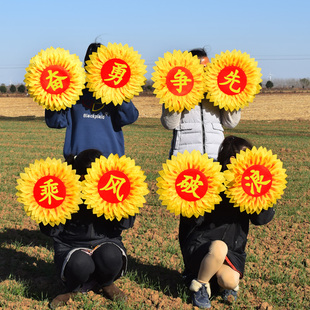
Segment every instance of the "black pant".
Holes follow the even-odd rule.
[[[72,291],[92,279],[96,280],[100,286],[106,286],[110,285],[120,276],[123,266],[123,258],[121,250],[115,245],[111,243],[105,243],[93,252],[92,256],[80,250],[75,251],[71,256],[65,268],[64,275],[66,279],[66,284],[68,291]]]

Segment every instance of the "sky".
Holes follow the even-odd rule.
[[[222,52],[231,51],[235,49],[248,54],[258,62],[258,66],[261,70],[263,80],[310,78],[310,1],[306,0],[285,1],[273,0],[252,1],[248,0],[223,1],[151,0],[92,0],[88,1],[72,0],[55,0],[51,1],[33,0],[0,0],[0,27],[1,31],[0,48],[0,82],[7,85],[23,83],[25,74],[31,58],[49,47],[60,47],[78,56],[83,61],[86,50],[89,44],[95,41],[105,44],[116,43],[127,44],[139,53],[147,66],[146,78],[151,79],[155,62],[167,52],[191,50],[203,46],[211,59]]]

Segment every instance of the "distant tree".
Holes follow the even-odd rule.
[[[25,85],[21,84],[22,85],[19,85],[17,89],[19,93],[25,93],[26,89]]]
[[[1,84],[0,89],[1,94],[2,93],[6,93],[7,91],[7,89],[5,85],[3,84]]]
[[[151,91],[153,90],[153,86],[151,85],[146,85],[145,88],[146,90]]]
[[[302,88],[306,88],[309,87],[310,83],[310,80],[306,78],[301,79],[299,80],[302,87]]]
[[[9,89],[11,93],[15,93],[16,91],[16,86],[12,84]]]
[[[270,79],[268,82],[267,80],[266,87],[267,89],[271,89],[274,85],[272,81]]]
[[[144,86],[143,85],[143,90],[148,91],[152,91],[154,90],[153,86],[154,82],[151,80],[147,80]]]

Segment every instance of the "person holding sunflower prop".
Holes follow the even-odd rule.
[[[221,294],[225,302],[234,302],[237,298],[237,293],[239,289],[239,281],[243,277],[246,258],[245,250],[250,222],[255,225],[261,225],[269,223],[274,217],[275,211],[272,205],[267,208],[255,213],[242,212],[241,208],[235,206],[223,192],[221,195],[222,200],[211,213],[207,213],[203,216],[187,218],[188,217],[181,217],[179,231],[179,240],[185,266],[184,276],[185,282],[188,286],[192,294],[192,301],[194,305],[203,308],[211,308],[210,295]],[[240,152],[252,149],[252,145],[248,140],[233,136],[227,136],[221,144],[218,156],[218,160],[222,167],[224,174],[231,161],[238,156]]]
[[[55,262],[59,270],[62,279],[66,286],[66,292],[53,299],[51,307],[56,307],[64,304],[77,292],[82,292],[99,287],[100,291],[109,299],[125,299],[124,293],[118,289],[114,283],[126,270],[127,262],[126,252],[121,240],[121,234],[123,230],[131,228],[135,220],[135,216],[130,215],[126,218],[108,219],[103,216],[98,216],[88,209],[85,204],[81,204],[78,212],[72,215],[72,219],[54,226],[40,224],[41,231],[54,239],[55,249]],[[58,111],[49,109],[45,109],[45,121],[49,128],[66,128],[66,133],[63,151],[64,159],[75,168],[82,181],[93,161],[101,156],[108,158],[111,154],[121,157],[125,155],[124,140],[122,127],[135,122],[140,114],[130,99],[129,94],[122,102],[118,100],[116,104],[104,102],[94,94],[94,90],[92,85],[85,84],[82,95],[74,105]],[[84,60],[84,69],[86,67],[91,55],[95,54],[103,44],[97,43],[91,43],[86,52]]]
[[[196,150],[203,154],[207,153],[210,158],[217,159],[218,151],[220,145],[224,138],[223,127],[228,128],[233,128],[237,126],[241,117],[241,110],[227,111],[216,106],[207,99],[202,99],[190,109],[185,109],[181,111],[170,110],[163,105],[161,119],[162,126],[169,130],[173,130],[173,135],[169,157],[175,155],[179,152],[183,154],[186,149],[189,152]],[[204,49],[194,49],[189,52],[194,56],[197,56],[202,66],[208,66],[209,62],[210,62]],[[187,100],[191,99],[189,96]]]
[[[122,129],[123,126],[128,125],[135,122],[140,114],[132,102],[127,96],[125,101],[117,102],[120,104],[104,103],[99,98],[94,96],[93,89],[89,89],[86,84],[82,95],[76,103],[70,107],[58,111],[47,109],[45,111],[45,120],[48,127],[53,128],[66,128],[66,133],[63,151],[65,159],[71,154],[76,155],[87,149],[99,149],[106,158],[112,153],[120,156],[124,155],[124,139]],[[98,43],[91,43],[86,52],[84,60],[84,67],[85,69],[90,59],[90,55],[95,54],[102,44]],[[114,96],[109,96],[110,99]]]
[[[59,274],[62,281],[65,286],[65,292],[57,296],[51,301],[50,306],[53,309],[66,304],[70,298],[74,297],[78,292],[85,292],[92,290],[111,300],[126,300],[125,294],[113,283],[126,272],[127,266],[127,259],[126,250],[122,241],[121,235],[123,231],[133,227],[135,220],[135,215],[127,217],[108,219],[104,216],[99,216],[93,212],[93,209],[84,202],[79,205],[79,210],[71,214],[71,218],[56,225],[52,225],[44,223],[40,223],[40,229],[42,233],[53,239],[54,245],[54,260]],[[80,153],[76,156],[71,155],[67,157],[67,164],[73,168],[80,177],[80,181],[83,181],[90,171],[93,164],[102,157],[102,153],[98,150],[94,149],[88,149]]]

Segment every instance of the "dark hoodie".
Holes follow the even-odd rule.
[[[248,214],[245,211],[240,213],[240,209],[233,206],[233,204],[229,203],[229,199],[223,194],[222,195],[223,201],[218,205],[216,205],[214,210],[210,213],[205,213],[204,216],[188,218],[181,216],[179,230],[179,241],[184,260],[185,267],[190,264],[190,260],[194,257],[197,250],[205,244],[215,240],[221,240],[225,242],[228,247],[228,252],[227,257],[230,262],[242,275],[244,271],[246,256],[245,250],[250,222],[255,225],[261,225],[266,224],[271,221],[275,213],[274,208],[270,208],[267,210],[262,210],[260,213]]]

